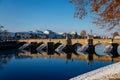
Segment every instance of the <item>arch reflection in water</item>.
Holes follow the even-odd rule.
[[[95,45],[95,50],[96,54],[100,56],[104,56],[105,55],[104,50],[106,46],[104,44],[100,43]]]
[[[25,50],[19,50],[23,53],[30,54],[32,52]]]
[[[117,51],[120,56],[120,46],[118,46]]]
[[[78,75],[83,74],[92,70],[94,70],[101,67],[106,66],[106,65],[114,63],[115,62],[111,62],[111,58],[107,56],[98,57],[97,55],[90,53],[89,54],[91,55],[81,55],[83,54],[77,55],[73,53],[67,53],[60,55],[59,55],[55,53],[51,55],[51,57],[49,57],[50,55],[49,56],[46,52],[44,55],[40,53],[36,53],[32,54],[31,53],[29,50],[26,54],[26,51],[12,52],[5,51],[7,52],[1,52],[0,55],[0,63],[1,63],[3,68],[0,67],[1,68],[0,75],[0,80],[10,80],[12,77],[12,80],[22,80],[26,79],[33,80],[66,80],[70,79],[70,78]],[[88,65],[86,63],[87,61]],[[84,53],[87,54],[89,53]],[[92,69],[91,67],[92,64]]]
[[[110,53],[113,47],[114,46],[109,45],[105,47],[104,52],[105,53]]]
[[[41,44],[36,50],[38,51],[36,52],[45,53],[45,49],[47,45],[45,44]]]
[[[54,45],[54,50],[58,48],[61,44],[62,45],[63,44],[59,42],[55,44]]]
[[[92,61],[95,59],[93,58],[98,56],[94,54],[93,54],[89,52],[90,53],[86,52],[81,52],[81,54],[79,55],[77,55],[73,53],[63,53],[65,54],[61,53],[58,54],[54,53],[53,55],[45,53],[44,55],[40,53],[34,54],[34,55],[29,52],[26,53],[27,52],[21,53],[20,52],[19,57],[21,56],[22,57],[26,56],[24,57],[31,57],[29,58],[34,57],[44,57],[42,58],[47,57],[46,59],[49,58],[64,58],[66,60],[66,64],[68,64],[70,60],[71,61],[73,62],[75,60],[86,60],[87,64],[90,66],[92,66]],[[98,60],[99,60],[99,59],[98,58]]]
[[[88,48],[88,45],[84,45],[82,46],[78,46],[77,51],[76,49],[77,54],[81,54],[81,52],[85,52]]]
[[[36,55],[37,57],[44,57],[44,55],[47,56],[51,55],[54,58],[55,57],[55,58],[80,59],[80,60],[83,59],[83,60],[89,60],[92,61],[92,60],[112,61],[112,59],[113,57],[110,57],[110,56],[104,55],[104,56],[100,56],[90,52],[81,52],[81,54],[77,55],[75,53],[65,53],[65,52],[62,52],[62,53],[53,53],[53,54],[49,54],[46,52],[44,53],[44,55],[42,53],[36,53],[36,54],[34,53],[34,54],[31,54],[31,52],[28,52],[26,53],[26,52],[21,52],[21,53],[19,53],[19,56],[31,56],[31,57],[35,57]],[[116,60],[117,59],[118,61],[120,61],[120,57],[119,56],[118,57],[114,58]],[[30,54],[31,54],[31,55]],[[108,54],[109,55],[109,54]]]
[[[73,53],[78,54],[79,54],[79,50],[82,46],[82,44],[78,43],[74,43],[76,44],[73,44],[72,48],[73,46]]]
[[[55,50],[57,52],[61,54],[64,54],[66,52],[63,52],[63,48],[67,47],[66,46],[65,44],[62,44],[58,46]]]
[[[29,46],[31,43],[27,42],[29,43],[26,43],[22,46],[18,48],[21,50],[22,50]]]
[[[42,44],[38,47],[37,48],[36,50],[39,51],[44,49],[47,45],[46,44]]]

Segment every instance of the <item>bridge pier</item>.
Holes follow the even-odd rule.
[[[35,53],[37,53],[36,49],[38,46],[37,47],[37,42],[31,42],[30,49],[32,54]]]
[[[111,51],[111,52],[113,56],[114,57],[115,57],[119,56],[117,50],[117,49],[119,45],[120,44],[112,42],[111,45],[113,47]]]
[[[52,42],[48,42],[47,45],[47,53],[48,55],[52,55],[54,52],[54,43]]]
[[[72,43],[71,38],[69,34],[66,34],[66,45],[65,49],[62,50],[68,53],[72,52]]]
[[[88,52],[90,54],[94,54],[95,50],[94,51],[93,39],[89,38],[91,39],[88,39],[88,49],[85,51]]]

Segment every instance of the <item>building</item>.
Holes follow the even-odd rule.
[[[47,37],[46,34],[45,35],[42,31],[36,30],[38,31],[35,31],[37,38],[39,38],[43,39]]]
[[[15,34],[15,38],[18,39],[27,39],[31,38],[31,33],[29,32],[16,32]]]
[[[47,38],[55,38],[56,37],[56,33],[51,30],[44,30],[43,33],[47,35]]]
[[[58,33],[62,38],[66,38],[66,34],[68,34],[63,32],[58,32]]]
[[[70,33],[71,37],[75,39],[76,38],[78,38],[78,36],[77,32],[73,31],[71,32]]]
[[[115,36],[114,39],[120,39],[120,36]]]

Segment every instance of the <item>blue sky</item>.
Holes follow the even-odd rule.
[[[74,11],[75,6],[69,3],[69,0],[0,0],[0,24],[4,26],[7,30],[12,32],[25,31],[34,31],[36,29],[43,31],[43,30],[48,29],[52,30],[56,32],[68,32],[75,31],[80,32],[82,30],[86,30],[88,34],[92,28],[93,32],[93,33],[100,34],[106,34],[105,32],[97,27],[93,24],[92,25],[92,20],[91,16],[87,16],[84,20],[81,20],[74,18],[74,14],[75,10]]]

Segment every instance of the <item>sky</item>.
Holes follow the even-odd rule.
[[[109,34],[102,29],[99,29],[96,25],[92,24],[92,20],[91,15],[87,16],[85,19],[81,20],[74,18],[75,6],[69,3],[70,0],[0,0],[0,25],[3,25],[5,29],[6,29],[11,32],[28,31],[33,31],[37,29],[41,31],[45,30],[47,29],[52,30],[56,32],[66,32],[77,31],[79,34],[82,30],[86,30],[88,34],[89,33],[92,28],[93,33],[100,35],[105,34]]]

